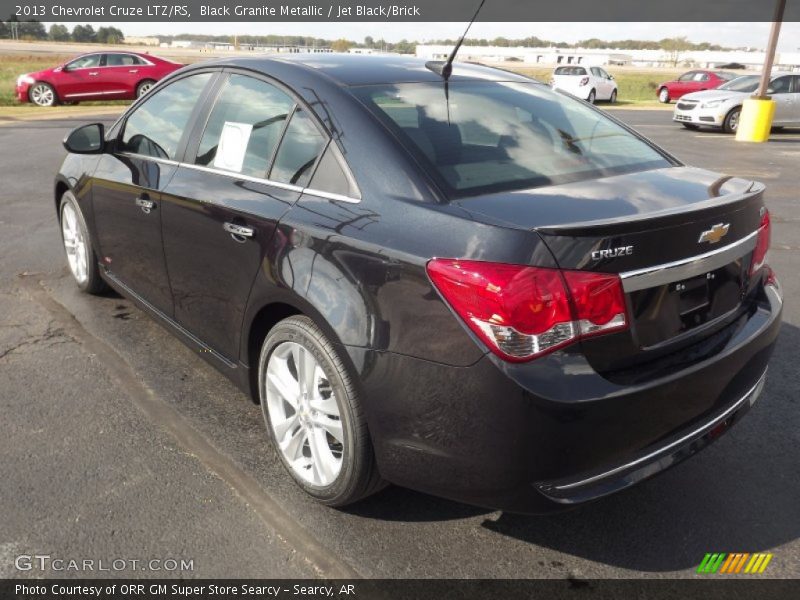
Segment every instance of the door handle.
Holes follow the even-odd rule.
[[[132,69],[128,71],[130,72],[128,73],[138,73],[138,69]]]
[[[141,209],[145,214],[149,214],[156,206],[155,202],[151,201],[148,197],[140,197],[136,198],[135,202],[137,206],[141,208]]]
[[[245,238],[250,238],[254,236],[255,230],[251,227],[244,226],[229,222],[225,222],[223,225],[224,230],[231,234],[234,240],[241,242],[245,241]]]
[[[100,73],[96,72],[89,72],[88,75],[91,76],[96,76]]]

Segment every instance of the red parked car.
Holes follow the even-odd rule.
[[[665,103],[675,100],[688,93],[711,89],[715,89],[726,82],[733,79],[739,75],[724,71],[694,70],[683,74],[676,80],[663,83],[658,87],[658,97],[660,102]]]
[[[149,54],[120,51],[86,53],[54,68],[19,76],[16,83],[16,95],[19,102],[31,102],[40,106],[52,106],[58,103],[73,104],[80,101],[134,99],[144,94],[160,79],[184,66]]]

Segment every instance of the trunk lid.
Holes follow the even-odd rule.
[[[464,199],[457,203],[463,208],[500,223],[537,231],[561,268],[621,274],[631,323],[628,331],[583,341],[584,350],[593,366],[600,372],[612,372],[655,359],[712,336],[745,312],[750,260],[761,218],[763,186],[748,180],[726,177],[702,169],[675,167],[561,185]]]

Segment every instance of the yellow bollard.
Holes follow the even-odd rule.
[[[749,98],[744,101],[736,134],[736,141],[755,142],[763,142],[768,141],[775,111],[775,101],[770,99],[753,98]]]

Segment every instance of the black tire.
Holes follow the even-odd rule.
[[[700,126],[695,124],[689,123],[682,123],[683,126],[688,129],[694,131],[699,130]]]
[[[371,440],[356,386],[338,352],[319,327],[309,317],[298,315],[283,320],[273,327],[263,343],[260,355],[258,372],[261,406],[268,432],[276,452],[287,471],[302,489],[320,503],[334,507],[342,507],[355,502],[378,491],[387,485],[381,478],[378,472]],[[330,485],[323,487],[313,485],[303,480],[295,473],[278,447],[267,407],[266,390],[266,368],[271,355],[282,342],[294,342],[299,344],[315,358],[325,374],[337,401],[345,439],[342,445],[342,464],[340,472]]]
[[[596,100],[596,90],[592,89],[589,94],[587,98],[587,102],[591,104],[595,104]]]
[[[617,102],[617,89],[613,90],[609,100],[609,103],[614,104]]]
[[[52,107],[59,103],[59,98],[54,88],[50,84],[43,82],[36,82],[30,86],[28,92],[28,97],[31,103],[41,107]]]
[[[149,90],[156,82],[150,79],[146,79],[138,83],[136,89],[136,97],[137,99],[141,97],[146,94]]]
[[[671,100],[668,89],[664,87],[659,89],[658,96],[659,102],[669,104]]]
[[[785,130],[785,126],[774,126],[771,128],[771,132],[781,132]]]
[[[741,112],[741,107],[735,107],[727,114],[723,122],[722,130],[726,133],[736,133],[738,126],[739,119]]]
[[[80,102],[78,101],[62,101],[61,104],[67,106],[76,106],[80,104]]]
[[[88,258],[86,262],[86,277],[85,281],[78,280],[74,272],[70,269],[76,284],[83,292],[90,294],[99,294],[106,291],[108,287],[106,283],[101,276],[97,257],[93,249],[87,226],[79,205],[73,194],[67,190],[61,198],[59,206],[59,224],[62,225],[65,206],[70,205],[76,214],[78,227],[80,228],[86,248]],[[64,244],[64,232],[62,226],[62,244]]]

